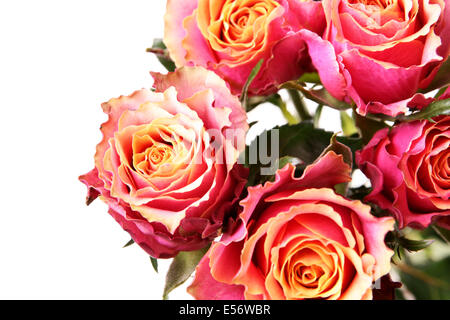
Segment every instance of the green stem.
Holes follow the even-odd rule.
[[[299,122],[297,118],[288,111],[286,103],[283,101],[282,100],[279,104],[280,109],[283,115],[287,121],[289,125],[291,125],[298,124]]]
[[[313,120],[314,127],[317,128],[319,127],[319,122],[323,108],[323,105],[321,104],[319,104],[315,112]]]
[[[444,281],[440,279],[433,277],[418,269],[414,267],[408,265],[404,263],[401,263],[396,266],[399,270],[416,278],[432,286],[448,288],[448,284]]]
[[[345,136],[351,136],[358,133],[358,129],[355,124],[355,122],[352,117],[349,116],[346,111],[340,111],[340,115],[341,125],[343,132]]]
[[[434,225],[433,224],[432,228],[439,237],[445,242],[446,242],[447,245],[450,245],[450,242],[439,229],[439,228]]]
[[[287,89],[291,99],[294,104],[295,107],[301,120],[302,121],[307,120],[311,120],[312,118],[307,108],[304,100],[303,97],[298,90],[292,89]]]

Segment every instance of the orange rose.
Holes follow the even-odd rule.
[[[246,117],[238,99],[231,94],[224,81],[215,74],[202,68],[191,68],[185,67],[167,75],[154,74],[156,93],[144,88],[130,95],[113,99],[101,106],[110,119],[102,125],[103,140],[98,144],[95,159],[95,169],[80,178],[89,188],[88,200],[92,202],[99,194],[108,205],[110,213],[142,248],[152,256],[166,258],[176,255],[180,251],[200,249],[217,236],[224,220],[237,200],[246,182],[244,169],[235,163],[244,144],[243,140],[247,129]]]
[[[295,167],[288,165],[277,173],[275,181],[250,188],[248,197],[240,203],[242,207],[238,222],[232,230],[224,235],[220,242],[214,244],[198,266],[195,279],[188,291],[198,299],[372,299],[371,284],[389,271],[392,252],[384,243],[385,234],[393,228],[394,220],[390,218],[376,218],[370,214],[370,207],[358,201],[353,201],[336,194],[332,188],[335,184],[349,181],[350,169],[335,152],[330,152],[307,168],[301,178],[294,178]]]
[[[229,83],[234,94],[240,94],[251,71],[260,60],[265,60],[261,70],[249,89],[249,94],[268,94],[276,91],[278,85],[286,81],[296,79],[305,71],[310,71],[312,67],[308,55],[303,33],[322,33],[325,28],[325,18],[321,3],[310,0],[303,1],[295,0],[185,0],[182,5],[177,0],[168,0],[165,18],[165,28],[164,41],[172,58],[178,67],[186,65],[199,65],[214,71]]]

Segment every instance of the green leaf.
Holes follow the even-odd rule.
[[[409,115],[402,115],[395,117],[379,114],[368,114],[366,117],[376,120],[398,121],[403,122],[407,122],[419,120],[427,120],[433,122],[432,118],[441,115],[446,115],[450,113],[450,99],[445,99],[441,100],[437,100],[433,102],[425,108],[418,112],[415,112]]]
[[[326,105],[335,109],[340,110],[346,110],[352,107],[346,103],[335,98],[324,88],[315,90],[313,89],[309,89],[304,86],[304,83],[300,83],[295,81],[288,81],[280,86],[280,88],[290,89],[294,89],[298,90],[307,98],[319,104]]]
[[[153,268],[156,273],[158,273],[158,260],[155,258],[151,256],[150,255],[150,260]]]
[[[442,96],[449,87],[450,86],[445,86],[440,89],[438,91],[434,97],[436,99],[437,99]]]
[[[317,72],[314,72],[310,73],[304,73],[300,78],[298,81],[300,82],[311,83],[320,84],[321,82],[320,78]]]
[[[285,156],[278,159],[278,168],[281,169],[288,164],[296,165],[301,161],[297,158],[288,156]]]
[[[265,150],[262,150],[262,154],[272,157],[272,141],[270,141],[273,136],[279,138],[278,143],[273,143],[279,149],[273,151],[275,159],[280,158],[287,157],[299,159],[297,167],[300,170],[312,163],[323,153],[326,148],[330,147],[330,142],[334,134],[333,132],[328,132],[322,129],[315,128],[311,122],[306,121],[293,125],[285,125],[273,128],[272,130],[265,131],[251,142],[250,146],[247,146],[245,154],[245,164],[250,170],[248,182],[248,186],[257,185],[268,178],[260,175],[261,168],[268,168],[267,162],[263,163],[259,158],[250,160],[251,151],[256,158],[260,153],[261,140],[263,144],[266,140]],[[362,140],[358,137],[347,137],[335,136],[336,142],[333,148],[338,148],[339,144],[343,144],[340,149],[344,149],[344,145],[350,148],[351,152],[340,150],[334,150],[340,153],[347,154],[346,160],[351,159],[352,156],[348,154],[362,148]],[[273,130],[278,130],[278,134],[271,135]],[[266,135],[266,139],[262,138]]]
[[[422,250],[430,246],[434,241],[435,240],[416,240],[408,239],[404,237],[400,237],[398,240],[399,243],[402,247],[411,252],[418,251]]]
[[[276,169],[280,169],[284,168],[287,164],[292,164],[294,167],[300,164],[302,162],[297,158],[288,156],[284,156],[276,160]],[[259,177],[258,183],[263,184],[268,181],[272,181],[272,183],[275,179],[275,174],[271,175],[268,175]]]
[[[307,164],[311,164],[322,154],[325,149],[329,147],[331,141],[334,133],[326,131],[322,129],[315,128],[312,123],[307,122],[303,122],[296,125],[279,127],[280,145],[280,156],[289,156],[298,158]],[[360,138],[336,136],[336,141],[345,145],[350,148],[352,152],[354,152],[362,147],[362,142]]]
[[[447,58],[447,59],[442,65],[429,86],[425,89],[419,91],[419,92],[424,93],[426,93],[442,87],[446,86],[450,84],[450,58]]]
[[[248,104],[248,90],[251,84],[258,74],[261,68],[264,61],[265,60],[261,59],[252,70],[243,88],[241,95],[241,102],[243,106],[244,110],[248,111],[247,110]]]
[[[360,200],[362,201],[372,190],[372,189],[365,186],[359,186],[361,187],[354,188],[350,188],[349,191],[348,197],[352,198],[350,199]]]
[[[152,47],[147,49],[146,51],[152,53],[156,55],[159,61],[169,72],[173,72],[176,68],[175,64],[171,59],[168,52],[166,47],[162,39],[154,39]]]
[[[434,117],[445,114],[449,114],[450,112],[450,99],[446,99],[442,100],[438,100],[432,103],[427,107],[419,112],[414,113],[410,115],[401,117],[398,119],[401,121],[410,121],[421,120],[425,119],[429,120]]]
[[[133,239],[131,239],[122,247],[124,248],[128,247],[135,243]]]
[[[170,266],[166,276],[166,281],[164,290],[163,295],[163,299],[167,300],[170,292],[185,282],[191,275],[194,271],[196,267],[209,248],[209,246],[204,248],[196,251],[180,252],[173,260]]]
[[[306,164],[311,164],[321,155],[323,151],[329,144],[332,134],[324,130],[315,128],[311,123],[303,122],[296,125],[288,126],[282,126],[274,129],[279,129],[280,143],[280,156],[287,156],[296,157],[302,160]]]
[[[398,245],[395,245],[393,251],[394,249],[394,256],[392,257],[392,261],[394,264],[398,264],[402,262],[401,261],[404,255],[404,248]]]
[[[341,183],[334,186],[334,189],[336,193],[345,197],[347,196],[348,190],[348,183]]]
[[[250,144],[246,146],[245,153],[241,154],[245,157],[244,165],[249,168],[249,175],[247,181],[247,187],[261,183],[268,180],[278,167],[277,161],[281,157],[279,151],[280,140],[279,139],[279,133],[275,132],[275,128],[271,130],[263,132],[253,140]],[[270,172],[263,172],[263,168],[268,170]],[[272,146],[277,149],[272,150]],[[277,139],[272,142],[272,139]]]
[[[414,252],[422,250],[430,246],[435,240],[430,240],[424,239],[416,240],[410,239],[405,236],[401,230],[395,230],[397,231],[390,232],[385,239],[386,243],[392,248],[399,246],[409,251],[410,252]]]

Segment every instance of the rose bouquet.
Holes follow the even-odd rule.
[[[337,299],[450,298],[450,114],[450,2],[446,0],[322,0],[189,0],[185,1],[167,0],[164,38],[155,40],[148,52],[154,53],[168,70],[167,74],[150,72],[154,80],[153,86],[106,102],[101,106],[109,118],[101,127],[103,138],[96,148],[94,169],[79,178],[88,187],[87,204],[99,197],[107,204],[111,215],[132,238],[128,244],[136,243],[149,255],[155,269],[159,259],[174,258],[166,278],[165,299],[175,287],[190,279],[188,291],[195,299]],[[263,104],[273,104],[284,116],[287,123],[252,135],[254,123],[247,120],[248,112],[259,113]],[[318,126],[323,108],[335,108],[342,128],[338,133]]]

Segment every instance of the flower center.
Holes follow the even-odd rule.
[[[154,145],[147,149],[148,150],[147,154],[147,158],[153,165],[157,165],[163,162],[169,157],[170,157],[172,150],[168,145],[163,144],[161,145]]]
[[[323,269],[319,266],[317,265],[305,266],[307,265],[302,265],[297,267],[294,273],[295,275],[296,281],[297,281],[303,286],[309,288],[317,288],[318,284],[318,281],[320,278],[324,273]]]
[[[153,145],[149,146],[144,152],[133,155],[134,165],[136,169],[141,173],[145,175],[149,175],[153,172],[157,170],[160,166],[169,161],[173,158],[174,152],[172,147],[164,143],[157,142]]]
[[[434,183],[442,189],[445,190],[450,190],[450,150],[443,150],[438,154],[434,156],[430,157],[431,171],[434,179]]]
[[[199,26],[203,35],[209,40],[210,44],[214,50],[222,51],[228,48],[234,48],[238,52],[245,51],[244,46],[256,46],[264,39],[266,32],[267,19],[273,10],[281,4],[272,0],[244,0],[240,1],[232,0],[226,0],[220,1],[214,0],[199,0],[199,6],[198,16]]]
[[[175,155],[174,147],[168,132],[161,131],[162,129],[150,125],[142,130],[139,131],[134,134],[132,142],[132,160],[134,169],[145,176],[149,176],[159,168],[166,163],[171,162]]]
[[[329,247],[318,241],[302,241],[296,244],[297,240],[293,241],[280,250],[281,264],[278,266],[280,271],[278,278],[283,288],[284,293],[288,299],[329,298],[339,285],[339,278],[341,277],[339,269],[340,262],[333,246]]]
[[[236,24],[238,26],[242,28],[245,28],[243,27],[247,26],[248,19],[249,19],[248,15],[246,16],[241,16],[238,20]]]

